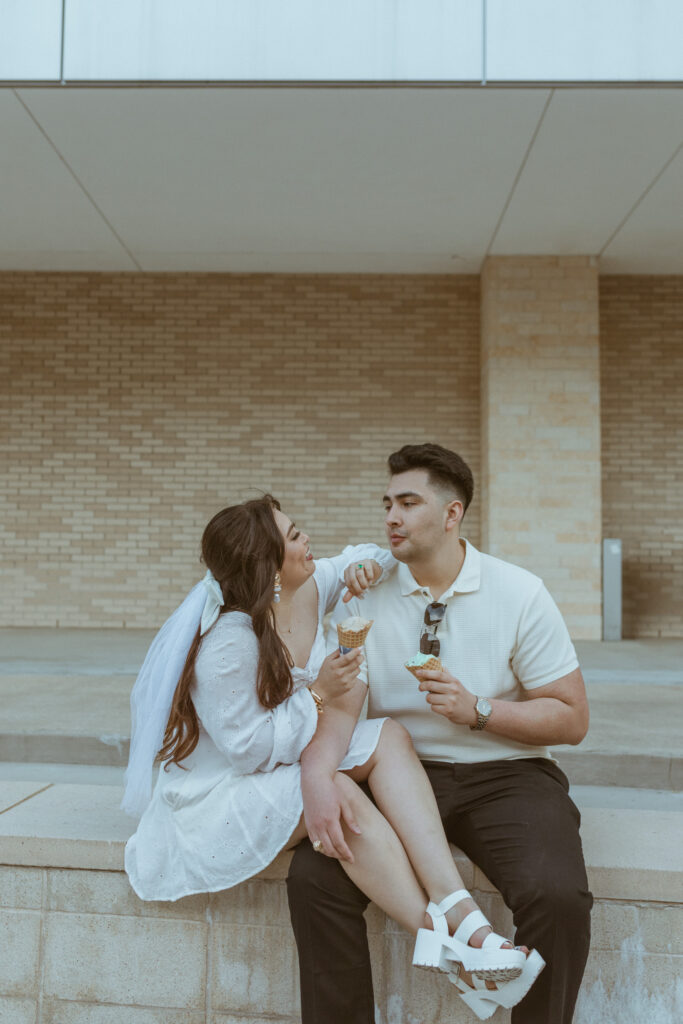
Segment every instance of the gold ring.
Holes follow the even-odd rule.
[[[312,843],[313,850],[316,852],[320,852],[322,849],[322,842],[319,840],[317,840]]]

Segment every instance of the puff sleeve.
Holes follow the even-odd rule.
[[[222,616],[207,636],[197,659],[192,699],[203,727],[237,775],[272,771],[278,764],[295,764],[315,733],[318,717],[316,706],[309,690],[305,686],[292,694],[274,709],[265,709],[258,700],[256,685],[258,658],[258,641],[251,627],[251,619],[245,613],[233,612]]]

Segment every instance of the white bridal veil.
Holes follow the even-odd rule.
[[[220,586],[209,571],[201,582],[197,584],[159,630],[150,647],[131,693],[131,734],[129,760],[125,775],[125,793],[120,807],[130,815],[140,817],[151,799],[153,783],[154,761],[161,746],[172,703],[173,695],[195,634],[199,625],[203,635],[217,619],[223,602]]]

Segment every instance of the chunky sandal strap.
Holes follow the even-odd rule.
[[[465,889],[461,889],[453,892],[446,897],[437,905],[438,912],[444,915],[458,903],[464,899],[471,898],[470,892]]]
[[[475,910],[465,917],[454,934],[454,938],[467,946],[471,937],[479,928],[486,927],[490,927],[488,920],[480,910]]]
[[[463,993],[467,993],[473,990],[460,977],[455,975],[454,973],[449,974],[449,979],[453,985],[457,988],[459,992]]]
[[[503,937],[492,931],[484,940],[482,944],[482,948],[502,948],[503,945],[510,940]]]
[[[426,909],[426,913],[431,917],[434,932],[447,935],[449,934],[448,924],[444,915],[440,910],[440,906],[430,901]]]

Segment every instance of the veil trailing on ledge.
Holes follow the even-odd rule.
[[[125,775],[125,790],[121,808],[130,815],[140,817],[151,800],[155,759],[162,743],[171,708],[173,696],[195,634],[201,624],[202,634],[213,624],[218,616],[222,602],[219,585],[208,572],[203,581],[197,584],[159,630],[150,647],[131,693],[131,735],[129,759]]]

